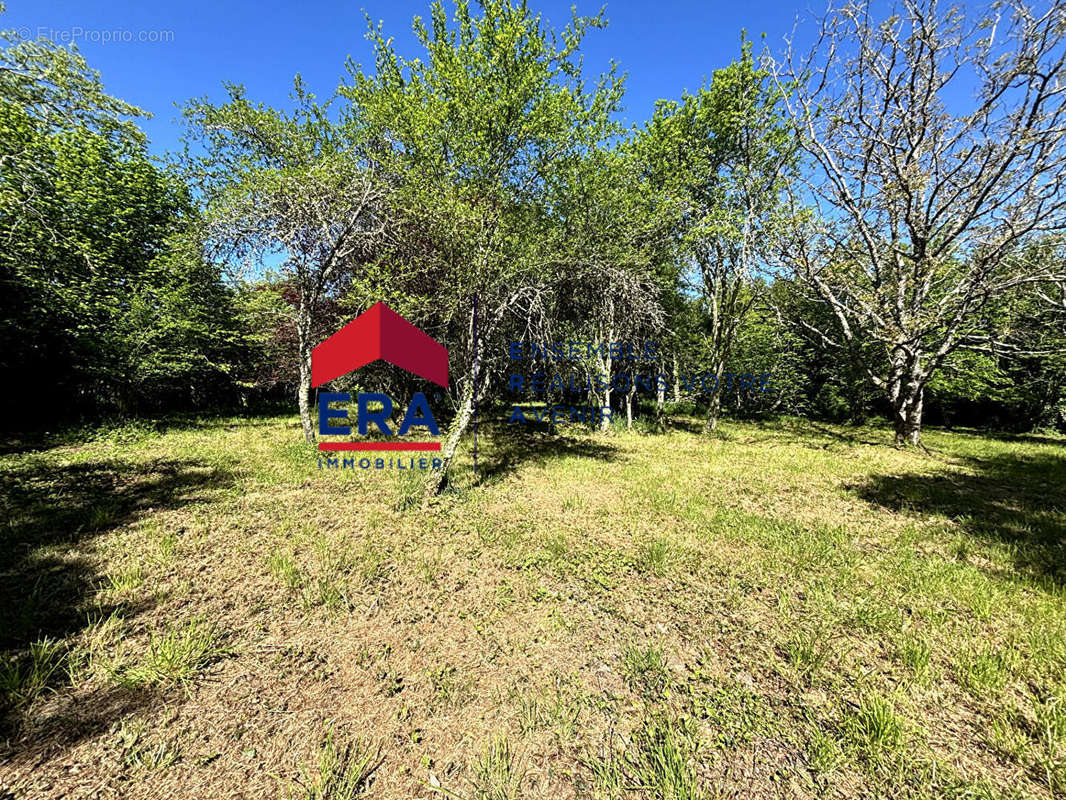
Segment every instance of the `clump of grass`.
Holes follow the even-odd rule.
[[[388,554],[380,544],[367,541],[355,557],[355,572],[364,586],[368,586],[385,581],[389,577],[390,569]]]
[[[46,637],[30,644],[25,656],[0,664],[0,692],[6,705],[18,706],[30,703],[49,683],[52,678],[64,663],[65,651],[62,642]]]
[[[218,658],[228,653],[221,645],[221,635],[214,625],[195,619],[180,627],[168,627],[163,633],[150,635],[148,648],[141,660],[125,670],[120,676],[124,683],[146,685],[186,682]]]
[[[891,702],[877,694],[863,698],[850,716],[848,721],[853,742],[865,753],[874,757],[898,749],[903,743],[903,725]]]
[[[398,470],[396,480],[394,506],[397,511],[404,511],[420,507],[424,496],[426,484],[426,476],[421,470]]]
[[[84,634],[85,646],[91,652],[95,653],[111,645],[119,635],[126,621],[120,611],[115,609],[105,616],[102,612],[91,613],[87,618],[87,624]]]
[[[454,665],[447,664],[439,668],[428,672],[433,694],[430,705],[434,709],[457,707],[463,705],[470,699],[473,689],[473,681],[468,677],[463,675]]]
[[[636,743],[640,756],[638,775],[641,785],[652,787],[653,796],[678,800],[701,800],[705,794],[694,772],[693,763],[697,749],[694,733],[681,723],[656,716],[637,734]]]
[[[523,786],[526,775],[524,759],[515,752],[506,737],[496,737],[491,741],[482,755],[477,759],[471,784],[470,800],[519,800],[524,794]]]
[[[1066,631],[1055,628],[1041,620],[1042,624],[1038,624],[1030,629],[1028,635],[1029,654],[1032,660],[1049,668],[1062,672],[1066,672]]]
[[[444,563],[440,551],[432,555],[423,555],[419,557],[416,566],[416,571],[420,578],[429,586],[436,586],[444,573]]]
[[[138,444],[160,432],[161,426],[159,421],[144,419],[133,419],[135,420],[108,421],[101,424],[94,429],[87,431],[86,440],[117,445],[125,445]]]
[[[303,585],[304,579],[294,558],[291,554],[287,554],[280,552],[275,552],[268,559],[268,565],[272,573],[281,580],[290,591],[298,591]]]
[[[542,701],[539,697],[530,695],[520,695],[519,700],[519,726],[522,733],[526,734],[546,726],[546,715],[544,711]]]
[[[315,560],[320,572],[332,576],[347,575],[355,566],[356,559],[348,541],[337,541],[324,534],[316,534],[314,538],[314,544]]]
[[[176,762],[181,757],[181,750],[177,741],[161,739],[152,741],[148,724],[143,720],[123,721],[117,732],[117,744],[121,754],[123,764],[128,768],[153,771],[166,768]]]
[[[652,696],[658,696],[669,685],[669,675],[663,649],[654,643],[650,643],[643,647],[633,644],[625,646],[622,653],[622,673],[630,685]]]
[[[957,666],[956,674],[960,683],[976,696],[984,696],[997,693],[1005,686],[1011,675],[1015,661],[1010,650],[989,647],[964,655]]]
[[[87,515],[87,529],[97,531],[108,528],[117,523],[122,517],[124,512],[121,506],[116,502],[102,502],[90,508]]]
[[[918,636],[908,635],[901,640],[898,647],[899,658],[917,680],[924,680],[928,675],[931,657],[931,647],[925,639]]]
[[[342,582],[329,575],[319,575],[316,579],[303,584],[302,601],[305,608],[323,607],[331,611],[352,607],[346,589]]]
[[[839,743],[833,736],[819,728],[815,728],[810,735],[807,749],[810,766],[816,771],[822,773],[832,772],[843,760],[843,752]]]
[[[165,563],[170,562],[176,554],[178,541],[177,533],[172,530],[167,532],[159,538],[158,543],[160,560]]]
[[[994,610],[998,605],[1000,601],[995,585],[985,582],[981,582],[972,587],[969,602],[970,608],[976,619],[987,622],[991,617]]]
[[[645,719],[642,726],[634,735],[628,747],[620,751],[607,747],[585,759],[585,765],[590,769],[598,796],[613,798],[628,796],[634,788],[642,789],[646,797],[667,800],[704,800],[707,796],[706,790],[697,777],[694,766],[698,750],[698,739],[692,727],[680,720],[656,715]]]
[[[337,743],[334,730],[330,726],[319,748],[314,766],[301,768],[301,779],[294,781],[289,793],[290,800],[346,800],[366,796],[374,774],[383,761],[380,755],[380,749],[375,749],[362,739],[350,740],[341,745]]]
[[[661,576],[665,574],[671,560],[672,554],[670,542],[664,538],[660,537],[638,545],[635,562],[636,569],[640,572]]]
[[[785,650],[790,664],[804,676],[809,678],[818,673],[825,665],[831,653],[831,646],[828,638],[822,634],[811,632],[799,631],[785,643]]]
[[[561,742],[570,739],[576,730],[581,710],[580,698],[568,697],[557,687],[553,697],[523,694],[519,699],[519,723],[522,733],[526,734],[539,729],[553,729]]]
[[[108,575],[106,579],[106,590],[115,597],[127,597],[136,594],[143,585],[144,581],[143,569],[138,564],[125,570]]]
[[[1066,788],[1066,701],[1062,696],[1053,695],[1046,698],[1033,700],[1033,705],[1039,749],[1036,759],[1043,772],[1050,792],[1055,796]]]
[[[1032,743],[1028,731],[1028,726],[1023,717],[1013,710],[1004,710],[996,714],[990,721],[987,732],[988,742],[1000,753],[1012,759],[1023,761],[1029,751]]]
[[[1034,709],[1038,733],[1041,739],[1050,745],[1066,744],[1066,698],[1056,695],[1052,695],[1046,698],[1034,701]]]
[[[568,539],[565,533],[559,533],[546,540],[544,546],[552,561],[558,564],[565,562],[568,556],[570,547]]]

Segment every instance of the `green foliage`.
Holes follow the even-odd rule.
[[[158,403],[165,392],[167,404],[201,402],[212,386],[227,382],[237,338],[227,291],[221,285],[218,269],[203,262],[196,236],[197,215],[187,188],[171,173],[157,166],[147,155],[143,136],[126,116],[141,112],[104,94],[98,77],[75,52],[40,41],[11,43],[0,53],[0,232],[6,244],[0,253],[0,278],[6,289],[0,297],[0,375],[11,385],[64,391],[69,401],[84,411],[133,410]],[[39,411],[54,414],[60,409],[41,408],[31,392],[8,392],[3,403],[15,412]]]
[[[643,720],[643,725],[634,733],[630,746],[621,752],[608,748],[599,753],[587,757],[586,761],[599,796],[611,798],[626,797],[631,790],[641,789],[650,797],[674,800],[703,800],[708,794],[694,767],[699,749],[699,738],[691,722],[670,718],[664,715],[652,715]]]
[[[382,27],[371,25],[372,69],[349,62],[337,95],[320,101],[297,75],[289,111],[255,103],[240,84],[228,84],[225,103],[192,100],[184,108],[190,134],[180,173],[149,158],[135,107],[110,96],[76,49],[4,34],[0,55],[0,237],[0,377],[11,385],[62,393],[63,409],[35,401],[35,392],[8,392],[0,402],[11,425],[50,420],[58,413],[125,413],[232,402],[302,384],[305,432],[310,430],[309,348],[375,301],[384,300],[449,346],[455,431],[463,432],[473,400],[472,300],[479,298],[478,387],[483,398],[499,393],[507,340],[657,340],[662,353],[659,371],[772,373],[771,391],[726,391],[719,400],[722,413],[745,417],[791,413],[854,423],[888,407],[871,389],[869,377],[888,373],[890,352],[871,336],[835,337],[836,315],[812,290],[775,272],[790,217],[809,221],[811,212],[786,210],[781,197],[797,175],[797,134],[782,107],[796,86],[772,80],[766,64],[742,35],[739,56],[693,93],[659,103],[647,125],[627,132],[614,120],[623,99],[623,79],[615,68],[589,82],[580,67],[584,36],[607,23],[601,13],[554,28],[521,1],[435,3],[413,26],[421,54],[401,55]],[[932,371],[925,392],[925,416],[936,422],[1020,428],[1066,427],[1066,365],[1061,286],[1022,283],[981,301],[981,313],[965,315],[965,335]],[[1019,270],[1050,275],[1061,260],[1062,238],[1042,235],[1011,256]],[[961,254],[937,262],[928,303],[949,299],[968,269]],[[838,248],[822,274],[830,286],[860,286],[869,279],[861,264]],[[371,366],[357,380],[401,397],[413,390],[413,382],[393,369]],[[665,397],[706,408],[708,393],[692,390]],[[576,369],[617,372],[621,366],[589,361]],[[402,504],[415,504],[422,489],[412,485],[402,490]],[[634,411],[647,415],[652,398],[638,396]],[[921,335],[932,342],[943,325],[928,324]],[[616,392],[607,401],[620,411],[624,399]]]
[[[847,724],[851,740],[863,752],[871,757],[876,758],[901,746],[904,740],[904,730],[903,725],[891,702],[877,694],[862,698],[858,705],[849,712]]]
[[[425,57],[409,59],[399,55],[379,27],[368,34],[376,53],[373,73],[349,63],[349,82],[339,91],[351,104],[344,110],[346,125],[371,144],[376,162],[397,179],[394,202],[411,234],[388,258],[399,267],[400,286],[408,289],[399,300],[401,313],[426,315],[449,332],[453,369],[464,383],[472,356],[468,336],[471,293],[479,292],[483,311],[482,356],[495,358],[502,329],[493,323],[505,303],[529,310],[532,291],[549,287],[555,274],[545,245],[553,221],[547,215],[551,188],[562,171],[578,169],[582,155],[617,130],[608,120],[621,97],[621,80],[612,73],[602,78],[591,93],[583,83],[577,51],[587,30],[604,25],[602,18],[575,17],[561,32],[550,29],[523,4],[494,0],[482,4],[477,17],[466,1],[457,2],[450,20],[442,2],[432,4],[429,22],[416,17],[413,28]],[[377,275],[355,283],[354,293],[365,293]]]

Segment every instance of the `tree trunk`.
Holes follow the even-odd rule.
[[[310,367],[309,362],[305,368],[303,357],[301,360],[299,380],[297,390],[297,396],[301,425],[305,440],[309,443],[315,442],[315,429],[312,410],[313,406],[313,390],[311,386]]]
[[[626,423],[627,431],[632,430],[632,402],[635,392],[635,383],[630,388],[625,397],[626,418],[627,422]]]
[[[611,420],[609,416],[603,416],[602,412],[611,408],[611,376],[612,360],[610,350],[610,343],[612,336],[612,332],[608,331],[605,343],[601,343],[601,364],[602,374],[605,375],[605,383],[606,387],[603,393],[603,400],[601,411],[600,429],[602,433],[609,429]]]
[[[921,366],[921,353],[907,350],[896,346],[891,355],[891,363],[887,386],[889,396],[894,412],[895,441],[898,446],[916,446],[920,445],[921,423],[924,393],[924,383]]]
[[[665,395],[665,387],[662,379],[658,376],[656,376],[657,387],[656,408],[657,416],[661,417],[664,411]]]
[[[675,353],[672,358],[672,389],[673,401],[676,405],[680,402],[679,371],[678,360]]]
[[[469,370],[456,413],[447,431],[441,452],[442,465],[440,469],[430,472],[426,479],[423,495],[424,502],[441,492],[446,484],[450,466],[462,437],[476,412],[480,391],[478,380],[480,361],[479,337],[477,327],[477,301],[476,297],[471,311],[469,335],[471,356]]]
[[[311,371],[311,361],[310,322],[305,309],[301,307],[298,312],[300,316],[297,326],[297,331],[299,358],[299,373],[297,391],[297,398],[302,429],[305,440],[310,443],[315,442],[315,430],[313,410],[313,395]]]
[[[916,390],[911,389],[912,385],[908,384],[901,393],[901,401],[896,408],[895,423],[895,443],[900,446],[920,446],[922,414],[924,395],[924,389],[918,386]]]
[[[703,431],[706,433],[710,433],[716,430],[720,418],[722,390],[721,383],[724,374],[725,362],[721,360],[715,364],[715,373],[716,381],[715,386],[711,393],[709,403],[708,412]]]
[[[448,470],[463,435],[473,416],[474,408],[474,392],[473,381],[468,381],[467,386],[464,390],[457,412],[447,431],[441,452],[442,465],[440,469],[429,472],[427,476],[423,494],[423,499],[427,500],[440,493],[446,484]]]
[[[656,376],[657,385],[656,412],[655,420],[656,430],[661,433],[665,431],[665,416],[664,412],[665,394],[665,387],[661,378]],[[661,369],[664,365],[660,364]]]

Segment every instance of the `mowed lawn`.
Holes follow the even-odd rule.
[[[451,796],[465,798],[1052,797],[1066,794],[1066,439],[927,432],[928,452],[895,450],[888,430],[805,423],[726,424],[716,437],[699,436],[697,421],[681,421],[667,434],[546,432],[483,425],[477,485],[465,452],[450,490],[426,510],[411,502],[418,488],[402,471],[319,471],[316,451],[300,442],[295,418],[197,420],[125,427],[35,444],[9,442],[0,456],[0,683],[4,720],[0,740],[0,797],[318,798]]]

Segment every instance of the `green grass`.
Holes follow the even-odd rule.
[[[357,738],[338,743],[333,729],[329,728],[319,749],[313,766],[303,768],[301,779],[293,781],[289,793],[290,800],[350,800],[367,796],[374,771],[380,766],[379,753],[362,739]]]
[[[857,707],[849,710],[848,724],[851,741],[863,752],[876,757],[886,752],[894,751],[903,744],[903,725],[892,703],[881,696],[873,695],[861,699]]]
[[[172,420],[64,434],[38,448],[0,453],[0,724],[0,783],[33,797],[63,797],[91,784],[182,799],[236,793],[307,798],[424,796],[431,790],[465,798],[958,797],[1062,797],[1066,790],[1066,440],[929,430],[924,451],[894,449],[889,430],[794,422],[723,423],[717,436],[700,436],[697,420],[679,420],[670,432],[588,433],[560,425],[555,435],[482,425],[477,480],[468,448],[461,448],[447,493],[423,507],[416,476],[386,471],[318,471],[316,451],[300,443],[294,418]]]
[[[642,727],[635,732],[627,748],[620,751],[607,747],[589,757],[586,763],[591,773],[596,792],[600,797],[611,798],[641,796],[666,800],[702,800],[708,796],[707,790],[701,784],[694,767],[697,757],[697,737],[692,729],[680,721],[653,714],[644,720]]]
[[[472,769],[469,792],[455,792],[439,786],[431,786],[443,795],[466,800],[519,800],[526,796],[524,789],[526,770],[523,758],[514,751],[509,741],[504,737],[495,737],[476,760]]]
[[[62,668],[64,656],[64,644],[46,637],[29,644],[25,657],[16,656],[0,665],[0,697],[5,703],[17,706],[28,703],[44,690],[52,679]]]
[[[140,658],[120,671],[122,682],[134,685],[146,685],[176,683],[189,681],[214,661],[229,653],[221,643],[222,637],[216,625],[195,619],[181,626],[168,626],[163,632],[149,634],[147,648]]]
[[[643,646],[629,645],[622,651],[622,674],[633,687],[644,694],[656,696],[664,690],[669,682],[669,675],[664,654],[661,648],[654,644]]]
[[[929,643],[921,637],[913,634],[906,634],[902,637],[899,647],[899,659],[910,671],[915,678],[921,680],[928,676],[932,652]]]
[[[268,559],[268,565],[272,573],[291,591],[295,591],[303,587],[304,579],[292,555],[279,552],[274,552]]]

